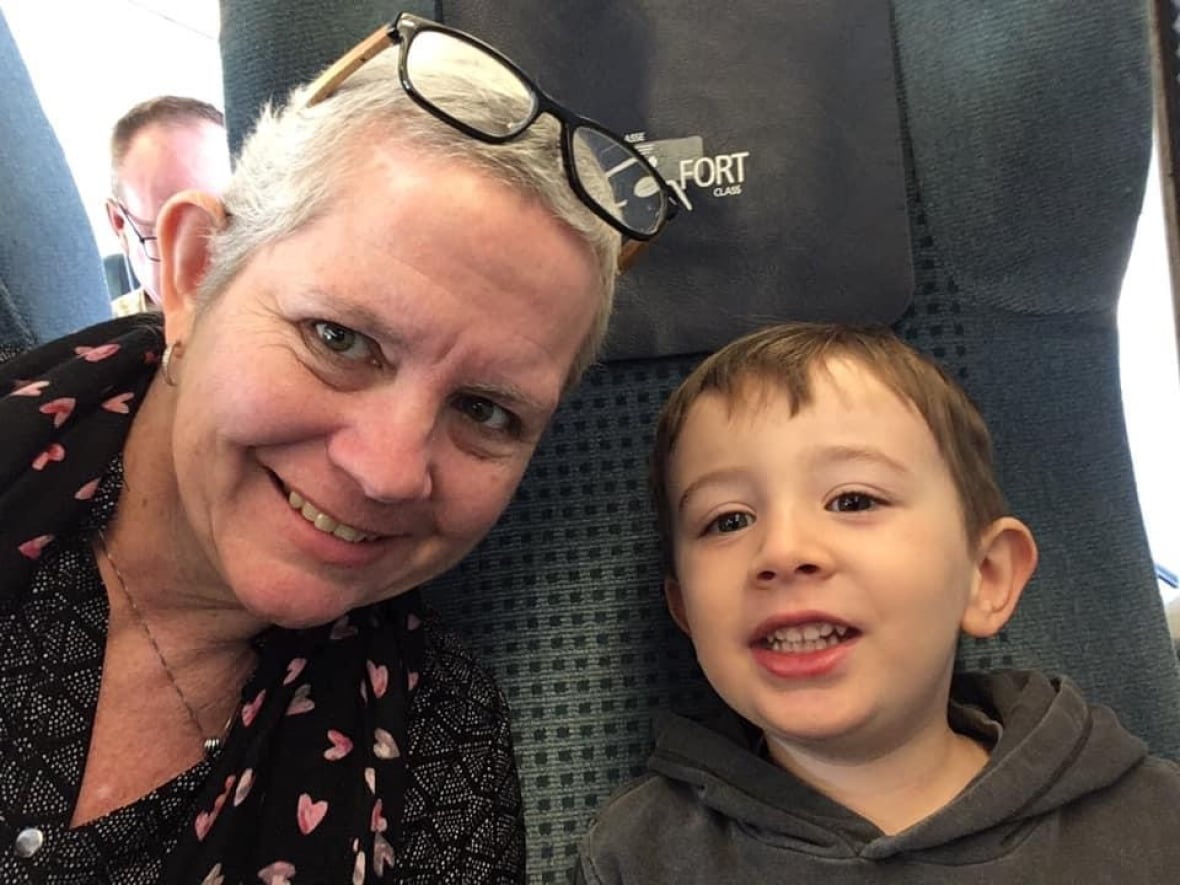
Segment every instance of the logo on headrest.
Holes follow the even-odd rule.
[[[747,174],[750,151],[738,151],[711,155],[706,153],[702,136],[646,141],[646,133],[640,132],[627,135],[625,139],[650,161],[680,198],[686,209],[693,210],[693,197],[705,193],[717,199],[741,195]]]

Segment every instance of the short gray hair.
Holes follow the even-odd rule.
[[[264,107],[252,133],[245,139],[230,183],[223,196],[229,223],[210,238],[211,262],[200,292],[204,304],[222,292],[259,249],[290,235],[329,210],[342,166],[364,136],[376,133],[390,141],[429,151],[435,156],[465,162],[530,197],[536,198],[558,219],[575,231],[595,254],[601,280],[601,299],[592,327],[572,367],[568,381],[571,385],[595,358],[606,331],[613,300],[621,238],[617,232],[590,211],[568,185],[561,155],[559,123],[545,115],[518,138],[501,145],[487,144],[465,134],[422,110],[405,92],[398,80],[398,49],[379,55],[350,76],[330,98],[307,108],[308,85],[295,88],[282,108]],[[497,104],[506,100],[487,84],[475,84],[456,72],[450,76],[456,92],[469,101],[474,115],[494,113]],[[449,72],[439,71],[441,81]]]

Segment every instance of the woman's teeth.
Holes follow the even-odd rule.
[[[288,502],[291,508],[297,511],[318,530],[351,543],[357,543],[377,539],[377,535],[366,533],[344,523],[338,521],[328,514],[321,511],[295,491],[288,491]]]

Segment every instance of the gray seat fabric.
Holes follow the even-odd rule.
[[[245,136],[251,131],[259,110],[267,101],[281,102],[292,87],[313,78],[321,70],[382,24],[391,20],[402,10],[437,18],[437,8],[434,0],[403,0],[395,5],[374,0],[335,0],[293,3],[280,0],[220,0],[220,49],[225,87],[224,109],[230,153],[235,158]]]
[[[0,355],[15,353],[111,317],[97,246],[65,157],[37,97],[26,68],[4,16],[0,10],[0,158],[0,321]]]
[[[131,291],[139,285],[133,274],[122,252],[104,255],[102,259],[104,273],[109,297],[113,300]]]
[[[1040,540],[1042,563],[1011,625],[993,641],[964,643],[959,652],[961,668],[1036,667],[1072,675],[1094,701],[1107,703],[1159,753],[1180,758],[1180,687],[1138,511],[1122,416],[1114,307],[1142,192],[1150,138],[1145,35],[1138,5],[1126,3],[1056,15],[1048,4],[1010,2],[975,10],[968,25],[963,6],[911,2],[894,4],[902,95],[911,144],[909,205],[916,280],[913,302],[896,327],[901,336],[947,365],[977,400],[995,431],[1000,476],[1015,511],[1028,520]],[[658,705],[697,711],[709,702],[689,649],[663,611],[655,537],[643,487],[650,430],[662,399],[696,357],[614,363],[598,368],[563,406],[511,508],[483,547],[438,583],[432,597],[496,671],[512,703],[520,768],[529,805],[530,870],[533,881],[564,881],[578,837],[593,810],[617,783],[640,770],[649,744],[648,715]],[[1030,69],[1040,76],[1033,85],[1009,74]]]
[[[909,219],[916,279],[912,304],[895,326],[902,336],[946,365],[978,400],[996,434],[1000,476],[1014,509],[1037,532],[1043,561],[1012,624],[996,640],[964,644],[959,653],[964,669],[1034,666],[1067,673],[1095,700],[1108,704],[1159,753],[1180,759],[1180,685],[1137,506],[1120,402],[1114,306],[1144,185],[1151,135],[1144,10],[1138,1],[1063,5],[1024,0],[979,4],[898,0],[893,5],[899,81],[906,130]],[[700,355],[619,361],[594,368],[560,410],[501,525],[458,568],[432,584],[429,596],[496,673],[509,698],[527,807],[531,881],[564,882],[579,837],[593,811],[616,785],[641,769],[649,744],[649,714],[657,706],[699,712],[712,702],[687,645],[664,612],[655,535],[644,483],[651,429],[662,400]],[[235,78],[235,63],[263,40],[304,64],[311,56],[325,64],[377,21],[395,14],[371,3],[316,4],[315,20],[334,32],[331,52],[321,32],[283,30],[288,5],[272,1],[222,4],[228,46],[226,84],[251,95],[275,91],[273,73],[262,91]]]

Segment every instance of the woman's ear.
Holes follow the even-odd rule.
[[[168,343],[185,339],[189,334],[195,314],[199,286],[207,271],[210,257],[209,243],[211,235],[223,229],[226,223],[225,205],[216,197],[196,190],[187,190],[175,194],[163,207],[157,219],[156,228],[161,254],[160,298],[165,318],[165,336]]]
[[[974,637],[983,638],[993,636],[1001,630],[1013,613],[1025,586],[1036,566],[1038,555],[1032,533],[1024,523],[1013,517],[1002,517],[991,524],[983,533],[977,550],[974,583],[969,601],[961,622],[962,631]]]
[[[667,606],[673,620],[687,636],[691,637],[691,632],[685,610],[683,596],[679,583],[674,577],[668,576],[664,580],[664,592]]]

